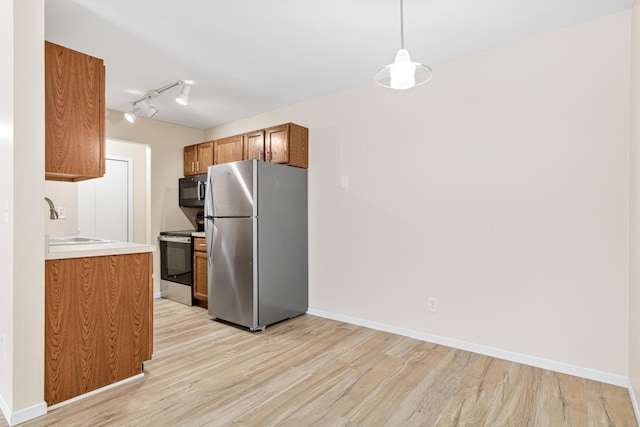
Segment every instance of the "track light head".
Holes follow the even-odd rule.
[[[192,87],[188,84],[183,82],[180,83],[181,89],[181,90],[179,94],[175,97],[176,102],[182,105],[186,106],[188,103],[189,99],[189,95],[191,88]]]
[[[133,123],[135,122],[138,115],[139,115],[140,111],[139,109],[134,107],[135,108],[131,111],[124,114],[125,118],[129,123]]]
[[[149,103],[150,98],[147,98],[140,101],[139,101],[135,104],[139,111],[147,117],[151,118],[152,117],[158,112],[158,109]]]

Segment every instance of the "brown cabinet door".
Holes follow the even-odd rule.
[[[215,164],[220,164],[243,160],[244,142],[244,135],[237,135],[235,136],[229,137],[217,140],[214,141],[214,154]]]
[[[208,142],[202,143],[197,145],[196,171],[197,174],[202,174],[207,173],[208,167],[214,164],[213,140]]]
[[[268,162],[285,164],[289,163],[289,125],[279,125],[281,126],[272,127],[265,130],[265,142],[266,158]]]
[[[245,146],[243,159],[245,160],[257,158],[258,159],[264,159],[265,145],[265,134],[263,130],[252,132],[244,135],[245,142]]]
[[[197,153],[197,148],[196,144],[191,146],[184,147],[184,152],[183,156],[184,160],[184,176],[197,175],[196,167]]]
[[[142,363],[152,358],[153,311],[152,253],[141,253],[107,256],[50,260],[45,261],[45,275],[44,398],[49,406],[136,375],[142,373]]]
[[[193,256],[194,254],[194,286],[193,290],[194,294],[194,299],[205,302],[208,302],[208,261],[206,252],[202,252],[195,250]]]
[[[103,176],[105,171],[105,70],[103,60],[45,41],[45,179],[68,181],[76,181]]]

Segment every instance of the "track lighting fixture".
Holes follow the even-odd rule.
[[[158,109],[150,103],[151,99],[163,93],[168,90],[178,86],[180,87],[180,91],[175,98],[176,102],[182,105],[187,105],[189,100],[189,95],[191,88],[191,83],[179,80],[175,82],[162,87],[161,88],[148,91],[146,95],[132,102],[132,110],[124,114],[127,121],[133,124],[138,116],[145,116],[149,118],[153,117],[158,111]]]

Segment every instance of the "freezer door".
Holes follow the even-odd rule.
[[[208,273],[209,277],[208,290],[208,311],[211,316],[250,328],[255,328],[257,317],[255,300],[256,290],[254,283],[254,222],[255,218],[214,218],[207,221],[207,241],[209,258]]]
[[[208,197],[205,207],[205,215],[215,217],[242,217],[255,216],[254,204],[254,165],[255,161],[251,160],[243,161],[210,166],[208,172]]]

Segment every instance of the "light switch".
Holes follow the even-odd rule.
[[[348,188],[349,186],[349,177],[347,176],[341,176],[340,183],[341,181],[341,188]]]

